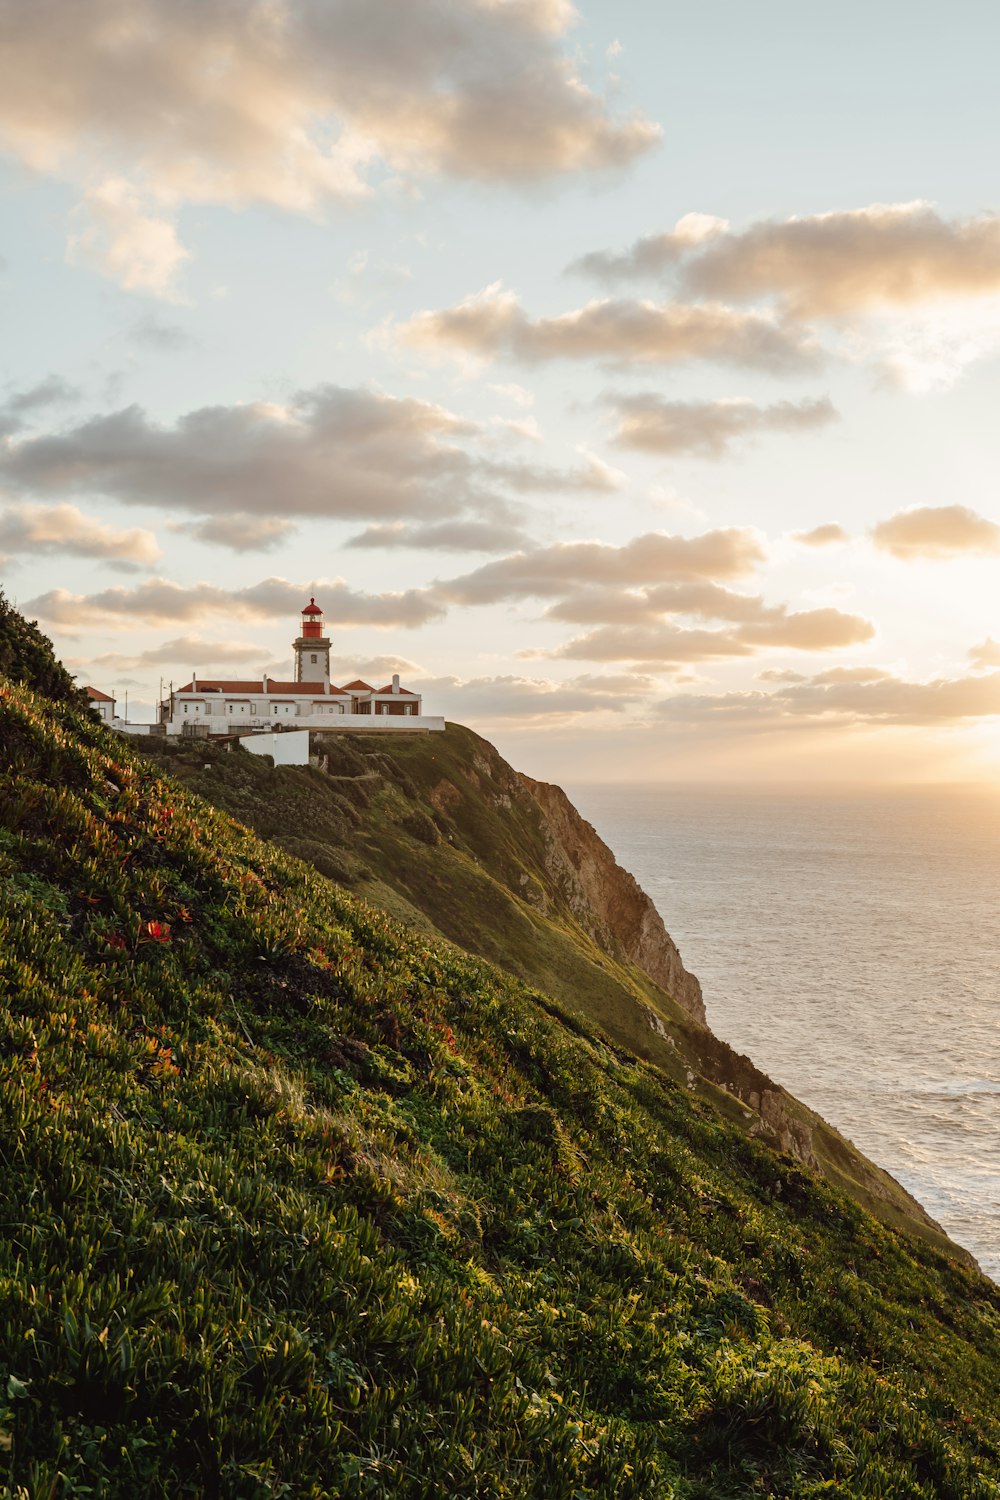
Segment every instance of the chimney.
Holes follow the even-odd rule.
[[[192,670],[192,691],[195,692],[197,691],[197,680],[196,673]]]
[[[392,691],[394,694],[398,694],[400,690],[400,678],[398,672],[392,675]]]
[[[268,681],[269,681],[267,673],[265,671],[262,675],[262,694],[267,695],[269,691]]]

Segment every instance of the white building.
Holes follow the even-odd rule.
[[[323,612],[313,598],[303,610],[299,637],[293,642],[294,664],[292,681],[283,681],[264,676],[250,681],[192,677],[190,682],[172,693],[160,704],[160,721],[167,735],[207,735],[263,732],[276,729],[397,732],[444,731],[444,717],[423,715],[421,695],[402,687],[397,673],[386,686],[377,688],[359,679],[340,687],[330,682],[330,639],[323,634]]]
[[[92,686],[88,686],[83,690],[86,692],[91,710],[95,711],[106,724],[113,724],[115,717],[115,698]]]

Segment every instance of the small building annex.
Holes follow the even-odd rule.
[[[276,729],[307,729],[361,732],[412,732],[443,731],[444,718],[423,715],[421,695],[401,686],[398,674],[387,684],[379,688],[358,679],[339,687],[330,681],[330,639],[324,633],[322,610],[312,598],[303,610],[299,637],[293,642],[293,680],[276,680],[265,674],[254,680],[203,678],[193,675],[191,681],[168,695],[160,704],[159,721],[167,735],[196,734],[205,735],[261,732]]]
[[[116,703],[114,697],[92,686],[88,686],[83,690],[86,692],[90,708],[99,715],[104,723],[113,724],[116,717]]]

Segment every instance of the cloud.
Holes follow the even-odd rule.
[[[662,718],[689,724],[773,728],[803,720],[823,720],[827,725],[888,724],[922,727],[944,726],[1000,714],[1000,671],[981,676],[942,678],[927,682],[912,682],[883,671],[860,680],[841,677],[833,681],[828,674],[783,687],[773,692],[728,693],[720,695],[680,694],[663,701],[657,708]]]
[[[946,221],[929,202],[918,201],[900,204],[873,204],[860,209],[757,222],[742,232],[733,232],[725,222],[704,217],[702,232],[691,234],[690,216],[669,233],[640,239],[621,256],[602,252],[584,257],[572,267],[609,282],[679,274],[687,294],[748,301],[775,297],[793,318],[834,318],[883,307],[907,307],[948,297],[980,296],[1000,290],[1000,217],[992,214]]]
[[[557,659],[640,662],[667,665],[753,656],[763,649],[780,647],[808,652],[820,652],[866,642],[874,636],[874,627],[865,619],[829,608],[797,612],[789,611],[786,606],[765,606],[757,599],[749,601],[757,607],[757,616],[724,631],[683,627],[663,619],[647,624],[607,624],[569,641],[550,652],[538,653]]]
[[[572,273],[579,273],[610,284],[644,278],[659,278],[679,265],[682,260],[702,245],[730,231],[729,221],[707,214],[693,212],[681,217],[673,231],[640,238],[628,250],[619,254],[603,251],[589,253],[571,263],[567,270]]]
[[[591,457],[567,469],[499,461],[475,447],[486,431],[431,402],[342,387],[321,386],[299,392],[285,406],[268,403],[204,407],[188,412],[171,425],[156,423],[138,405],[92,418],[69,429],[26,437],[0,448],[0,481],[38,498],[69,493],[107,496],[126,504],[189,512],[202,518],[314,516],[372,522],[401,519],[429,521],[482,511],[490,520],[511,519],[511,504],[497,490],[607,492],[619,482],[613,472]],[[223,541],[224,528],[217,526],[206,539]]]
[[[778,296],[793,317],[832,317],[885,306],[908,306],[952,296],[976,296],[1000,290],[1000,219],[993,215],[949,222],[941,218],[927,202],[876,204],[862,209],[758,223],[742,234],[719,237],[708,243],[686,269],[686,283],[694,293],[752,300],[763,295]]]
[[[509,524],[472,520],[456,520],[423,526],[414,526],[401,522],[372,525],[350,539],[346,544],[349,548],[373,548],[388,549],[407,548],[443,551],[475,552],[506,552],[525,543],[524,533]]]
[[[876,547],[904,560],[923,558],[943,559],[961,555],[991,556],[1000,553],[1000,526],[961,504],[942,507],[919,507],[898,513],[872,528],[871,539]]]
[[[13,392],[0,404],[0,439],[14,434],[29,426],[35,413],[55,406],[73,403],[80,398],[80,391],[56,375],[51,375],[27,389]]]
[[[837,523],[825,523],[805,532],[792,532],[793,539],[803,545],[811,547],[822,547],[844,543],[850,540],[848,533]]]
[[[175,225],[159,206],[120,178],[110,179],[90,190],[74,212],[74,229],[66,246],[69,264],[82,264],[119,283],[126,289],[170,300],[178,300],[176,276],[190,254],[180,243]]]
[[[10,506],[0,514],[0,555],[66,555],[147,565],[158,560],[161,553],[153,532],[142,529],[120,530],[84,513],[70,503],[50,506],[36,505]]]
[[[735,632],[683,627],[667,622],[649,625],[607,625],[564,643],[550,652],[536,653],[557,660],[571,660],[621,662],[626,661],[641,662],[647,667],[664,668],[682,664],[748,657],[756,654],[753,646],[739,639]]]
[[[658,143],[659,128],[638,115],[620,117],[579,77],[567,39],[576,15],[569,0],[331,0],[205,0],[181,6],[173,0],[51,0],[7,7],[0,71],[0,147],[27,165],[84,187],[99,222],[78,233],[76,255],[139,290],[164,294],[183,255],[170,222],[149,205],[263,203],[296,212],[319,212],[326,203],[357,200],[393,174],[442,174],[479,181],[532,182],[560,175],[622,168]]]
[[[830,607],[794,612],[780,606],[769,612],[768,617],[749,622],[739,628],[739,639],[761,647],[786,647],[803,651],[824,651],[867,642],[874,638],[875,630],[871,622],[860,616],[849,614]]]
[[[366,309],[374,305],[389,292],[413,279],[413,272],[408,266],[381,261],[373,261],[367,251],[362,250],[354,254],[348,263],[346,275],[337,279],[332,289],[338,301],[343,305]]]
[[[197,346],[198,340],[178,324],[169,323],[151,314],[146,314],[134,322],[127,335],[130,342],[140,347],[163,353],[177,352]]]
[[[523,408],[528,408],[534,404],[534,394],[517,383],[508,383],[490,384],[488,389]]]
[[[207,543],[228,548],[238,553],[272,550],[297,529],[293,522],[275,517],[264,517],[236,513],[229,515],[221,515],[186,528],[190,534]]]
[[[443,713],[496,720],[512,717],[523,723],[553,720],[601,711],[619,713],[654,691],[657,685],[653,678],[638,674],[581,675],[562,683],[510,674],[462,680],[454,676],[421,679],[419,686],[426,699],[433,700]]]
[[[726,456],[735,440],[768,431],[801,431],[826,425],[838,418],[835,409],[827,398],[797,402],[784,401],[763,407],[745,399],[710,401],[672,401],[647,393],[614,398],[610,401],[621,419],[614,440],[619,446],[665,455],[689,454],[706,459],[720,459]]]
[[[736,637],[741,643],[759,646],[785,646],[805,650],[825,650],[870,640],[875,632],[869,621],[828,607],[793,613],[786,605],[768,605],[759,594],[743,594],[705,579],[684,583],[669,583],[641,589],[592,588],[569,595],[547,609],[545,617],[577,624],[628,625],[652,624],[666,616],[680,616],[708,621],[721,620],[739,626]]]
[[[1000,344],[1000,215],[945,219],[927,202],[917,201],[757,222],[737,232],[724,220],[689,214],[672,231],[639,239],[623,253],[595,252],[570,266],[610,286],[650,279],[671,284],[675,295],[688,301],[715,299],[769,311],[786,330],[824,321],[837,336],[838,354],[849,361],[873,363],[886,381],[920,392],[951,385],[970,363],[994,353]]]
[[[499,462],[486,459],[479,460],[479,468],[482,474],[516,491],[524,492],[551,493],[572,491],[610,494],[622,486],[626,477],[596,456],[582,450],[584,462],[567,469],[538,464]]]
[[[745,575],[764,559],[764,553],[755,531],[731,528],[712,531],[690,538],[655,532],[642,535],[619,547],[601,542],[570,542],[526,550],[485,565],[471,573],[441,582],[436,588],[441,597],[465,604],[486,604],[508,599],[555,597],[579,586],[614,585],[625,588],[669,580],[732,578]]]
[[[540,443],[544,441],[542,432],[535,418],[530,416],[521,419],[494,417],[493,422],[495,427],[501,429],[504,437],[511,437],[518,441]]]
[[[399,655],[382,655],[359,659],[353,656],[335,656],[331,657],[331,679],[343,683],[359,677],[366,681],[383,683],[390,679],[393,673],[399,672],[406,682],[413,677],[421,677],[425,674],[419,664]]]
[[[598,300],[560,316],[531,320],[514,294],[496,283],[449,309],[420,312],[395,330],[401,342],[421,349],[446,351],[483,358],[500,356],[531,364],[556,359],[596,359],[619,364],[670,364],[688,360],[706,360],[773,373],[809,369],[818,364],[818,349],[809,335],[783,323],[768,312],[741,312],[720,304],[657,303],[633,300]]]
[[[971,648],[968,653],[970,662],[975,669],[985,669],[995,667],[1000,667],[1000,642],[994,641],[991,637],[987,637],[982,643]]]
[[[232,591],[204,581],[187,587],[162,578],[152,578],[132,588],[113,587],[88,595],[77,595],[63,589],[53,589],[26,603],[24,609],[51,623],[72,629],[140,621],[148,625],[184,623],[215,615],[254,620],[293,618],[311,594],[321,599],[331,627],[370,625],[380,628],[415,628],[443,615],[444,607],[424,588],[373,595],[353,590],[342,580],[315,580],[298,584],[276,576],[242,589]]]
[[[686,538],[651,532],[620,546],[591,542],[559,543],[529,550],[491,562],[466,575],[436,584],[437,597],[467,605],[536,598],[552,600],[545,610],[546,620],[597,627],[551,650],[534,648],[521,655],[557,659],[640,662],[658,666],[748,656],[779,647],[812,652],[826,651],[871,640],[875,629],[867,619],[831,608],[792,611],[785,605],[767,605],[760,595],[740,593],[715,580],[744,576],[765,558],[759,540],[752,531],[729,529]],[[722,631],[677,624],[677,619],[727,623]]]
[[[821,686],[843,683],[865,683],[892,680],[892,672],[873,666],[859,666],[857,667],[839,667],[827,669],[811,679],[814,684]]]
[[[118,653],[106,653],[96,657],[72,659],[68,664],[74,667],[97,667],[111,671],[133,670],[154,666],[170,666],[182,668],[222,665],[258,664],[265,661],[269,653],[265,647],[244,642],[207,640],[196,635],[183,635],[136,654]]]

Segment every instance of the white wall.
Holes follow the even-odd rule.
[[[239,743],[242,748],[256,755],[272,755],[275,765],[307,765],[309,761],[309,730],[258,734],[241,736]]]

